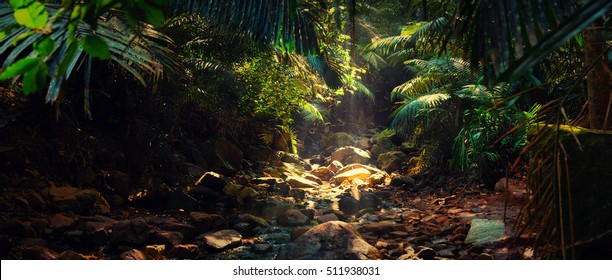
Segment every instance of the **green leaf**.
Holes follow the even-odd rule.
[[[99,37],[95,35],[90,35],[81,40],[80,43],[86,53],[87,53],[93,57],[106,60],[106,59],[110,58],[110,52],[109,47],[106,41]]]
[[[162,27],[165,21],[164,15],[162,9],[157,7],[152,6],[145,3],[139,7],[142,9],[145,15],[145,20],[149,23],[156,27]]]
[[[24,73],[29,71],[35,67],[39,62],[43,62],[39,58],[31,57],[27,57],[29,58],[24,58],[16,62],[8,67],[5,71],[0,74],[0,80],[4,80],[13,78]]]
[[[29,71],[24,74],[23,83],[23,89],[25,96],[39,91],[44,87],[45,83],[46,85],[48,68],[46,64],[40,60],[39,60],[35,67]]]
[[[12,31],[14,29],[20,26],[17,24],[11,24],[0,30],[0,41],[4,40],[5,37],[9,35]]]
[[[28,6],[34,2],[34,0],[10,0],[10,5],[13,10],[14,10],[27,7]]]
[[[44,5],[39,2],[35,2],[25,8],[21,8],[14,11],[14,16],[16,20],[19,24],[31,29],[39,29],[43,28],[46,24],[48,19],[48,13]]]
[[[46,35],[36,40],[33,44],[34,50],[40,55],[44,57],[48,56],[54,51],[55,45],[53,40],[50,36]]]

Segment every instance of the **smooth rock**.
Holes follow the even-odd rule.
[[[265,254],[269,252],[273,249],[273,246],[269,244],[261,244],[257,243],[259,244],[253,244],[251,247],[251,251],[257,254]]]
[[[391,179],[390,185],[396,187],[400,187],[407,190],[410,189],[414,188],[416,184],[416,182],[413,178],[409,176],[405,176],[401,175],[402,176],[396,176]]]
[[[332,161],[336,160],[344,164],[356,163],[360,163],[362,164],[366,163],[370,161],[371,157],[370,153],[361,149],[351,146],[346,146],[338,149],[332,153],[331,158]]]
[[[349,195],[345,195],[340,199],[338,203],[340,211],[341,211],[346,214],[351,215],[352,215],[358,212],[361,208],[359,201],[353,197]]]
[[[276,259],[301,259],[312,260],[321,259],[325,260],[344,259],[362,260],[371,259],[379,259],[382,257],[379,251],[374,247],[361,238],[351,225],[340,221],[330,221],[313,227],[299,237],[294,241],[286,245],[280,249]]]
[[[207,246],[216,250],[221,250],[230,248],[238,245],[241,243],[242,235],[238,232],[231,229],[223,230],[210,234],[204,235],[204,242]]]
[[[329,214],[322,215],[317,218],[317,222],[321,224],[327,222],[332,221],[336,221],[340,219],[335,215],[336,214],[331,213]]]
[[[282,214],[277,217],[277,223],[282,226],[300,226],[309,225],[310,223],[310,219],[300,211],[295,209],[291,209]]]
[[[108,203],[104,197],[96,190],[92,189],[85,189],[79,191],[76,195],[77,200],[81,211],[86,213],[97,214],[110,214],[110,207]]]
[[[151,233],[150,238],[152,242],[165,245],[166,247],[170,248],[176,245],[181,244],[184,240],[184,235],[180,232],[173,231],[157,230],[152,230]]]
[[[286,180],[287,183],[293,188],[310,188],[315,189],[320,187],[320,184],[316,182],[310,180],[306,178],[294,176],[289,176]]]
[[[149,245],[145,246],[144,250],[144,254],[150,258],[150,259],[159,260],[163,259],[163,257],[165,250],[166,246],[162,244],[163,245]]]
[[[355,168],[357,169],[353,169],[344,171],[339,171],[331,180],[339,184],[343,182],[348,180],[349,181],[356,179],[364,180],[371,176],[372,172],[369,170],[365,168]]]
[[[380,207],[382,203],[381,199],[374,193],[372,192],[361,192],[360,195],[359,204],[360,202],[360,208],[371,208],[376,209]]]
[[[336,173],[329,168],[327,167],[320,167],[316,169],[312,171],[311,170],[311,174],[317,177],[321,180],[325,181],[329,181],[335,174]]]
[[[48,191],[50,199],[54,208],[59,211],[79,211],[79,204],[77,198],[77,194],[79,193],[79,189],[74,187],[67,186],[63,187],[50,187]]]

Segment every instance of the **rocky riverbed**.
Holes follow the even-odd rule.
[[[76,187],[39,176],[13,178],[3,174],[2,181],[6,184],[1,200],[0,251],[3,259],[401,259],[523,259],[532,257],[532,238],[527,235],[517,236],[514,228],[518,212],[527,195],[519,182],[509,179],[501,180],[495,190],[484,190],[477,185],[461,183],[459,178],[426,170],[407,172],[407,159],[414,158],[420,152],[407,144],[395,144],[387,137],[374,137],[343,143],[341,133],[328,156],[316,156],[306,160],[285,152],[270,152],[257,159],[251,151],[249,160],[233,155],[232,146],[226,147],[219,157],[229,166],[238,160],[242,168],[231,175],[206,170],[194,164],[185,164],[185,184],[170,186],[165,182],[154,182],[145,187],[135,187],[130,177],[119,170],[88,172],[82,175],[84,181],[103,182],[108,191],[93,187]]]

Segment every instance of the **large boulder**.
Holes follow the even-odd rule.
[[[224,174],[229,175],[233,175],[237,171],[242,168],[242,162],[245,156],[239,146],[225,138],[221,137],[212,142],[212,148],[206,157],[206,162],[208,162],[212,170]]]
[[[376,259],[381,259],[381,254],[377,249],[365,241],[361,237],[353,227],[347,223],[339,221],[330,221],[313,227],[301,235],[294,241],[281,248],[276,259],[334,260],[345,259],[359,260]]]
[[[361,149],[351,146],[346,146],[338,149],[333,152],[331,156],[332,161],[336,160],[344,164],[357,163],[365,164],[370,161],[371,157],[370,153]]]
[[[371,152],[373,157],[376,158],[381,154],[392,151],[396,149],[396,147],[393,143],[390,138],[382,138],[382,139],[372,146]]]
[[[108,203],[105,199],[97,190],[91,189],[80,190],[76,195],[76,198],[79,204],[79,206],[82,212],[90,214],[106,214],[110,213],[110,207]]]
[[[353,136],[345,132],[337,132],[331,134],[324,139],[324,148],[326,149],[332,147],[336,148],[353,145],[355,142],[355,140]]]
[[[199,232],[204,232],[215,231],[228,228],[229,224],[227,220],[222,216],[217,214],[210,214],[198,212],[191,212],[189,215],[193,224]]]
[[[395,171],[400,169],[402,164],[405,160],[406,156],[403,152],[399,151],[390,151],[392,152],[387,152],[383,153],[378,156],[377,160],[380,165],[381,169],[387,172],[390,172]]]

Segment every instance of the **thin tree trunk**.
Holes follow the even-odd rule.
[[[596,63],[594,67],[587,76],[587,88],[589,116],[589,122],[590,128],[595,129],[612,130],[612,114],[610,113],[612,101],[612,73],[608,66],[608,47],[603,33],[603,29],[595,27],[590,27],[585,29],[583,34],[585,45],[585,64],[589,65]]]

